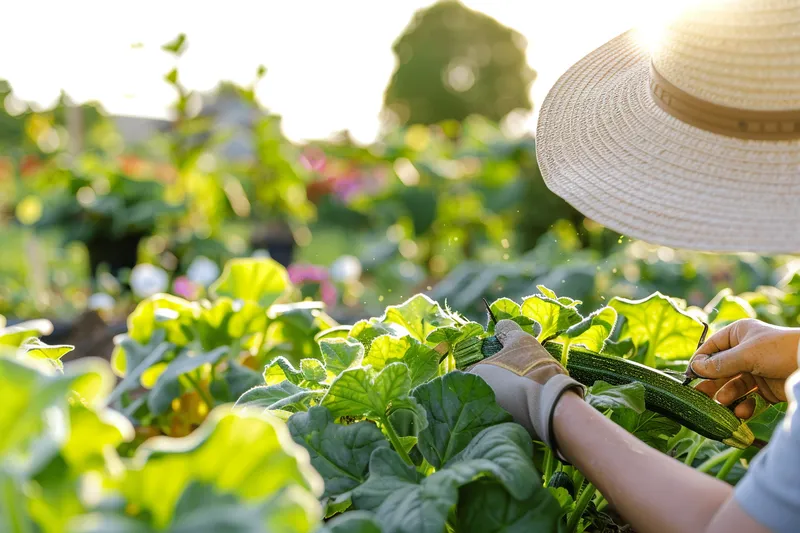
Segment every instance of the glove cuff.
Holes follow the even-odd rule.
[[[559,374],[549,379],[543,387],[540,396],[539,420],[536,420],[536,432],[547,446],[551,448],[558,458],[563,462],[568,462],[559,451],[555,436],[553,429],[553,419],[556,406],[561,397],[568,391],[573,391],[579,394],[583,398],[585,394],[586,390],[584,386],[569,376],[564,374]]]

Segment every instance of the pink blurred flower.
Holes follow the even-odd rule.
[[[192,281],[187,276],[181,276],[176,278],[173,285],[173,289],[176,295],[180,296],[188,300],[192,300],[196,298],[200,290],[200,286]]]
[[[290,280],[294,285],[300,286],[308,282],[319,284],[320,298],[328,307],[332,307],[337,303],[338,293],[330,278],[330,274],[326,268],[318,265],[298,264],[292,264],[287,269]]]
[[[308,170],[319,172],[326,166],[326,157],[324,152],[320,148],[312,147],[307,147],[300,156],[300,163]]]

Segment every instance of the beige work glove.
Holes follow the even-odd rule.
[[[523,331],[519,325],[511,320],[500,320],[494,329],[502,347],[501,351],[471,367],[467,371],[482,377],[494,391],[498,403],[511,414],[515,421],[526,428],[533,438],[541,441],[558,453],[552,426],[555,407],[562,395],[569,390],[575,391],[583,397],[586,388],[570,377],[566,371],[533,336]]]
[[[774,326],[754,319],[744,319],[731,323],[708,338],[691,359],[689,366],[694,375],[707,380],[700,383],[696,388],[724,405],[729,405],[752,392],[756,392],[769,403],[786,402],[786,379],[798,369],[798,343],[800,339],[800,329]],[[748,418],[753,415],[755,403],[752,398],[737,405],[734,412],[739,418]]]

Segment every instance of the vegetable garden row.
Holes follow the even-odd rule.
[[[710,475],[734,484],[745,472],[747,460],[767,441],[787,406],[758,403],[754,417],[743,422],[672,376],[681,373],[708,325],[712,331],[740,318],[795,324],[800,313],[800,285],[797,278],[737,296],[726,290],[701,309],[656,293],[642,300],[615,298],[595,310],[545,287],[518,302],[504,297],[489,304],[490,318],[481,324],[421,293],[380,315],[351,325],[338,325],[319,302],[301,301],[284,268],[270,259],[230,260],[204,300],[192,301],[162,293],[143,300],[128,318],[128,332],[118,338],[111,362],[87,357],[61,364],[70,346],[48,346],[36,338],[48,333],[48,321],[31,321],[0,329],[0,386],[6,406],[0,414],[0,530],[11,533],[204,532],[365,532],[623,531],[624,521],[578,470],[557,460],[497,405],[490,387],[463,368],[497,350],[493,320],[509,318],[534,335],[590,389],[586,401],[651,446]]]

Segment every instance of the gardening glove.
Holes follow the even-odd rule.
[[[688,376],[706,379],[695,387],[724,405],[729,405],[753,392],[757,393],[770,403],[787,401],[786,379],[798,369],[798,343],[800,339],[800,329],[774,326],[754,319],[744,319],[732,323],[718,331],[704,342],[690,361]],[[755,402],[752,397],[735,406],[734,413],[741,418],[749,418],[754,412]]]
[[[558,451],[552,427],[554,413],[557,402],[566,391],[572,390],[584,397],[585,390],[582,385],[570,377],[566,371],[534,337],[524,331],[518,324],[511,320],[499,320],[496,325],[495,331],[502,348],[499,352],[469,368],[468,371],[483,378],[494,391],[498,403],[511,414],[515,421],[525,427],[534,439],[541,440],[558,454],[559,458],[563,460]]]

